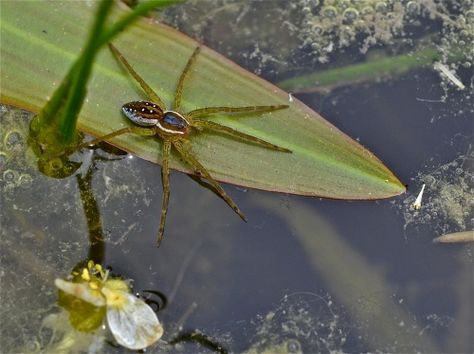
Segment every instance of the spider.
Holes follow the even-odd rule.
[[[169,160],[172,146],[186,163],[191,166],[200,177],[204,177],[215,190],[234,211],[246,222],[246,218],[235,203],[226,193],[219,183],[213,178],[207,170],[193,155],[189,146],[189,139],[191,134],[205,129],[223,133],[245,141],[260,145],[267,148],[283,152],[291,153],[291,151],[258,138],[217,123],[202,118],[219,113],[241,113],[245,112],[260,113],[284,109],[288,108],[288,105],[251,106],[237,107],[206,107],[190,111],[185,113],[180,109],[184,84],[200,51],[200,47],[196,48],[187,63],[179,79],[176,89],[172,109],[167,109],[162,100],[132,67],[116,47],[109,43],[109,48],[118,60],[138,83],[145,92],[150,101],[135,101],[129,102],[122,106],[122,113],[135,124],[100,137],[86,143],[81,146],[90,146],[119,135],[133,133],[143,136],[155,136],[163,140],[162,159],[162,184],[163,188],[162,205],[158,235],[158,247],[163,239],[166,218],[168,209],[170,189],[169,184]]]

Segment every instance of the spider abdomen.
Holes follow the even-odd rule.
[[[157,125],[157,123],[163,116],[163,112],[161,108],[157,105],[152,102],[144,101],[132,101],[122,106],[122,111],[129,120],[138,125],[148,127]]]

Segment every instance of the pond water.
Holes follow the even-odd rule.
[[[162,196],[160,166],[106,148],[85,151],[78,157],[83,165],[70,177],[54,179],[39,173],[35,157],[26,144],[30,114],[1,106],[1,269],[0,349],[5,353],[36,352],[94,352],[95,337],[75,334],[67,341],[67,321],[50,315],[60,313],[54,279],[67,276],[76,265],[91,257],[110,268],[112,273],[131,279],[134,291],[164,305],[157,314],[165,329],[163,340],[146,352],[348,352],[473,352],[473,243],[439,244],[431,240],[444,233],[473,230],[473,131],[472,68],[459,67],[457,74],[466,87],[462,91],[429,66],[387,79],[346,85],[326,91],[293,94],[380,158],[409,187],[405,195],[382,201],[338,201],[279,194],[225,185],[225,189],[249,219],[244,224],[220,198],[182,173],[172,171],[170,204],[164,241],[159,249],[155,247]],[[317,44],[309,51],[290,30],[284,38],[273,32],[278,13],[294,16],[303,7],[313,6],[311,1],[299,1],[291,10],[276,2],[255,2],[221,1],[212,15],[215,21],[203,21],[208,0],[168,10],[160,17],[273,82],[363,59],[357,40],[331,53],[321,53]],[[407,30],[411,44],[428,35],[448,32],[441,24],[420,18],[421,23]],[[249,30],[236,33],[237,41],[221,30],[225,22]],[[423,183],[426,187],[421,209],[415,210],[412,205]],[[395,44],[381,43],[377,50],[391,52],[394,45],[409,45],[394,38]],[[128,351],[107,343],[104,348],[109,354]],[[275,54],[280,40],[289,45]],[[189,23],[182,20],[191,15],[200,21]]]

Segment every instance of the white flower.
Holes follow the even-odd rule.
[[[132,294],[128,285],[124,280],[118,279],[108,279],[108,273],[102,271],[101,267],[90,262],[87,268],[85,268],[80,276],[80,281],[76,282],[66,281],[62,279],[56,279],[55,284],[57,288],[66,293],[82,300],[97,307],[106,306],[106,314],[108,326],[115,339],[120,345],[133,350],[138,350],[143,349],[151,345],[160,339],[163,334],[163,329],[154,311],[142,299],[138,298]]]

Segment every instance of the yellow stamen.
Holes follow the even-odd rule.
[[[88,270],[89,269],[84,268],[81,275],[81,278],[86,281],[90,281],[91,277],[90,279],[90,274]]]

